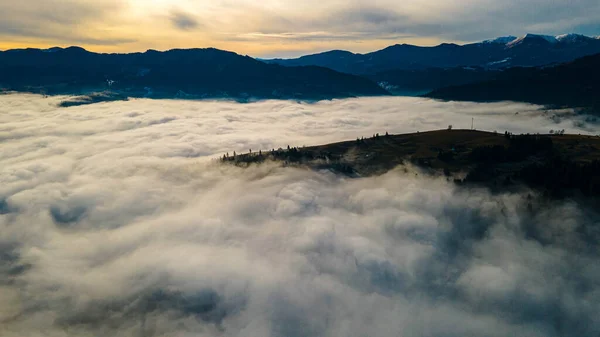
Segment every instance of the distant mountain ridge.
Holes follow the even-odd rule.
[[[431,47],[422,47],[404,44],[390,46],[381,50],[364,54],[358,54],[338,50],[304,56],[294,59],[279,59],[265,60],[265,62],[289,66],[300,66],[313,65],[327,67],[342,72],[361,75],[368,75],[393,70],[415,70],[433,68],[478,67],[488,69],[504,69],[517,66],[524,67],[533,67],[568,62],[584,56],[600,53],[600,39],[577,34],[565,34],[557,36],[550,36],[535,34],[528,34],[520,38],[509,36],[470,44],[460,45],[446,43]]]
[[[506,36],[504,37],[500,37],[490,40],[486,40],[481,43],[494,43],[507,44],[517,39],[519,37],[513,36]]]
[[[427,95],[429,97],[448,100],[479,101],[500,101],[505,100],[520,101],[546,105],[590,108],[589,113],[600,114],[600,54],[587,56],[572,62],[551,67],[535,68],[513,68],[497,74],[494,78],[461,85],[455,85],[435,90]]]
[[[317,66],[287,67],[264,63],[247,56],[212,48],[204,49],[176,49],[163,52],[149,50],[143,53],[117,54],[101,54],[90,52],[80,47],[58,48],[46,49],[17,49],[0,52],[0,90],[36,92],[51,94],[85,94],[101,90],[108,90],[118,92],[116,96],[170,98],[228,98],[235,99],[288,98],[314,100],[356,96],[387,95],[386,91],[368,79]]]

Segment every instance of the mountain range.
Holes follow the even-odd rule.
[[[249,57],[211,48],[203,49],[170,50],[163,52],[152,50],[142,53],[120,54],[101,54],[90,52],[78,47],[64,48],[8,50],[0,53],[0,88],[4,91],[19,91],[52,94],[84,94],[105,90],[110,90],[129,97],[180,98],[228,98],[242,100],[268,98],[289,98],[311,100],[327,99],[341,97],[389,94],[383,89],[368,79],[316,66],[286,67],[265,63]]]
[[[528,73],[526,69],[511,71],[506,76],[505,71],[517,68],[540,68],[549,67],[573,61],[579,58],[600,53],[600,38],[574,34],[566,34],[555,36],[528,34],[521,37],[507,36],[464,45],[444,44],[432,47],[422,47],[410,45],[394,45],[381,50],[365,54],[355,54],[350,52],[337,50],[288,60],[278,59],[265,61],[272,63],[288,66],[317,65],[348,73],[359,75],[368,78],[377,83],[391,93],[401,95],[421,95],[448,87],[466,86],[477,87],[478,83],[493,81],[500,78],[505,83],[515,74]],[[466,97],[466,92],[460,97]]]
[[[286,60],[260,60],[213,48],[201,49],[176,49],[162,52],[151,50],[141,53],[119,54],[102,54],[90,52],[78,47],[41,49],[19,49],[0,52],[0,92],[13,91],[53,94],[86,95],[82,98],[63,102],[65,106],[136,97],[167,98],[224,98],[246,101],[269,98],[316,100],[357,96],[398,95],[423,95],[443,99],[485,101],[496,100],[513,100],[543,104],[600,108],[598,97],[600,60],[600,39],[574,34],[554,36],[528,34],[520,38],[508,36],[465,45],[447,44],[431,47],[396,45],[369,54],[356,54],[345,51],[333,51]]]
[[[584,57],[571,62],[551,67],[531,68],[512,68],[497,74],[495,78],[483,81],[460,85],[446,87],[435,90],[427,95],[429,97],[448,100],[486,101],[500,101],[504,100],[521,101],[552,106],[584,107],[589,108],[589,113],[600,113],[600,54]]]
[[[397,44],[378,51],[364,54],[356,54],[348,51],[336,50],[301,57],[293,59],[273,59],[266,62],[288,66],[303,66],[312,65],[326,67],[342,72],[361,75],[369,75],[394,70],[418,70],[434,68],[479,67],[490,70],[503,69],[519,66],[525,67],[540,66],[566,62],[588,55],[600,53],[600,39],[576,34],[567,34],[554,37],[544,35],[528,34],[520,38],[511,36],[462,45],[445,43],[432,47],[423,47],[405,44]]]

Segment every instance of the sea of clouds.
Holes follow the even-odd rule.
[[[251,103],[138,100],[57,109],[60,97],[48,98],[32,95],[0,95],[0,336],[7,336],[432,336],[597,336],[600,332],[600,217],[596,211],[573,201],[529,204],[528,195],[512,193],[493,194],[484,189],[461,189],[441,178],[423,176],[414,168],[392,171],[382,176],[352,179],[332,174],[269,164],[245,169],[220,164],[213,159],[227,152],[320,144],[386,132],[397,133],[453,128],[470,128],[473,117],[476,129],[545,134],[551,129],[565,129],[567,133],[597,134],[600,128],[588,117],[517,103],[486,104],[442,102],[412,98],[366,98],[328,101],[312,104],[287,101],[270,101]]]

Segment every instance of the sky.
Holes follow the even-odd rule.
[[[151,49],[163,50],[175,48],[214,47],[257,57],[289,57],[326,50],[344,49],[356,52],[368,52],[398,43],[433,45],[443,42],[465,43],[507,35],[580,33],[593,36],[600,35],[600,2],[596,0],[373,0],[306,0],[302,1],[272,0],[257,1],[249,0],[28,0],[22,1],[0,0],[0,50],[15,48],[63,46],[78,45],[97,52],[130,52]]]
[[[467,127],[475,117],[476,128],[521,133],[565,129],[569,133],[600,133],[599,125],[569,111],[546,111],[537,106],[508,102],[488,104],[437,101],[402,97],[365,98],[325,101],[313,104],[278,100],[249,103],[144,99],[59,108],[60,96],[0,95],[0,334],[4,337],[41,336],[199,336],[332,337],[515,336],[520,337],[597,336],[600,332],[600,239],[598,210],[572,200],[544,201],[527,188],[493,193],[483,188],[458,187],[444,177],[430,176],[409,165],[380,176],[350,179],[330,172],[286,167],[274,163],[243,168],[216,163],[211,159],[226,152],[318,144],[380,133]]]

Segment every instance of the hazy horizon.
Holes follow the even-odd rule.
[[[0,50],[26,47],[41,48],[76,45],[97,52],[130,52],[151,49],[163,50],[176,48],[213,47],[256,57],[289,57],[335,49],[342,49],[361,53],[381,49],[392,44],[401,43],[429,46],[445,42],[462,44],[508,35],[520,36],[529,33],[549,34],[578,33],[590,36],[600,36],[600,25],[596,22],[600,14],[600,4],[593,0],[562,2],[539,0],[497,2],[489,0],[455,1],[430,0],[397,2],[388,0],[376,3],[361,0],[350,3],[343,1],[306,1],[301,3],[279,0],[272,0],[258,4],[249,0],[225,1],[103,0],[99,1],[81,0],[59,1],[36,0],[19,2],[3,0],[0,4]]]
[[[259,59],[290,58],[294,58],[307,55],[321,53],[331,51],[337,49],[326,49],[322,50],[317,50],[298,53],[295,52],[291,54],[279,54],[259,56],[251,55],[246,55]],[[509,35],[500,35],[498,36],[490,37],[486,39],[466,42],[442,41],[438,43],[421,45],[415,44],[416,46],[423,47],[434,47],[446,43],[452,43],[462,45],[490,40],[492,40],[496,38],[508,36]],[[142,53],[151,50],[157,50],[157,49],[134,50],[123,52],[100,51],[96,50],[92,49],[84,48],[85,50],[96,53],[104,53],[108,54],[119,53]],[[345,50],[357,54],[364,54],[381,50],[393,45],[401,44],[405,43],[400,41],[396,42],[390,40],[390,44],[384,46],[379,49],[362,51],[350,50]],[[62,44],[64,45],[57,45],[42,47],[35,47],[37,49],[64,48],[63,49],[71,47],[83,47],[76,45]],[[188,46],[190,47],[182,48],[158,49],[161,52],[177,49],[208,49],[216,47],[208,46],[200,47]],[[526,33],[521,35],[516,35],[517,38],[528,34],[543,35],[548,35],[546,34]],[[222,49],[222,50],[236,53],[241,55],[245,55],[234,50],[230,50]],[[34,48],[34,47],[23,47],[21,48],[13,48],[17,49]],[[599,36],[588,36],[594,38],[600,38],[600,34]],[[1,51],[12,50],[10,49],[0,49]],[[570,34],[587,35],[575,33],[567,33]]]

